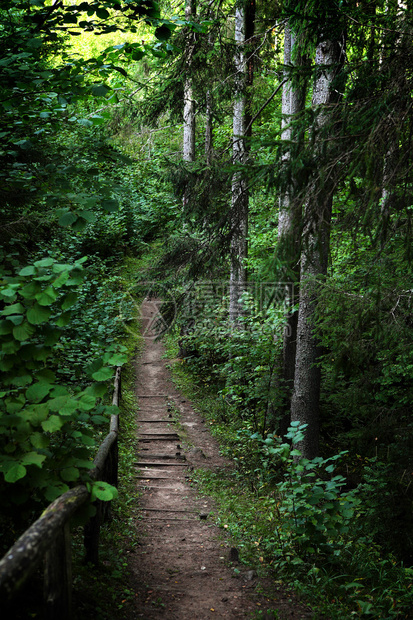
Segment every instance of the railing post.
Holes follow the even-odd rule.
[[[91,563],[98,566],[99,556],[99,544],[100,530],[102,518],[101,519],[102,511],[102,503],[100,500],[96,500],[93,505],[96,507],[96,513],[89,521],[84,528],[85,563]]]
[[[72,577],[71,554],[70,527],[67,521],[61,530],[55,538],[45,556],[44,586],[45,616],[46,620],[72,620]]]

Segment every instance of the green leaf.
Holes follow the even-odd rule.
[[[96,216],[92,211],[86,210],[82,210],[77,214],[89,223],[94,223],[96,220]]]
[[[35,299],[36,295],[41,292],[41,285],[37,282],[30,282],[21,289],[20,294],[26,299]]]
[[[71,414],[78,409],[77,401],[68,395],[64,396],[59,396],[48,401],[48,405],[51,411],[55,411],[64,416]]]
[[[101,201],[102,208],[106,211],[111,213],[116,212],[117,212],[119,208],[119,204],[117,200],[115,199],[109,199],[105,200]]]
[[[24,341],[28,339],[34,334],[35,330],[33,326],[31,325],[26,321],[19,325],[14,327],[13,330],[13,335],[16,340],[20,341]]]
[[[13,325],[10,321],[4,320],[0,320],[0,335],[4,335],[9,334],[12,332]]]
[[[58,327],[63,327],[67,325],[70,321],[71,316],[71,312],[69,311],[64,313],[58,318],[58,319],[56,323]]]
[[[67,482],[71,482],[76,481],[79,477],[80,473],[78,469],[75,467],[67,467],[61,471],[60,475],[63,480]]]
[[[52,286],[55,288],[59,288],[65,284],[69,278],[69,271],[64,271],[60,273],[60,275],[52,282]]]
[[[117,488],[103,481],[98,481],[93,484],[91,492],[91,498],[93,502],[96,498],[102,501],[110,501],[114,499],[118,496]]]
[[[114,373],[114,369],[111,367],[102,367],[101,369],[97,371],[92,374],[92,378],[97,381],[105,381],[112,378]]]
[[[93,96],[98,97],[104,97],[112,90],[108,86],[102,83],[100,84],[96,84],[92,85],[91,90]]]
[[[41,382],[39,381],[29,387],[26,391],[26,398],[31,402],[39,403],[44,397],[50,393],[52,386],[48,383]]]
[[[154,32],[156,38],[162,41],[165,41],[170,38],[171,34],[171,30],[167,26],[163,25],[157,28],[156,27],[155,34]]]
[[[10,305],[3,309],[0,314],[4,316],[7,316],[17,314],[24,314],[25,310],[24,306],[20,303],[16,303],[11,305]]]
[[[37,273],[36,269],[33,265],[29,265],[21,269],[18,275],[23,276],[28,276],[33,275]]]
[[[118,354],[120,353],[112,355],[108,360],[107,363],[112,365],[115,366],[121,366],[127,362],[128,360],[128,356],[124,354]]]
[[[96,14],[98,18],[104,20],[110,17],[110,15],[108,11],[104,8],[99,8],[96,10]]]
[[[77,294],[73,292],[66,295],[62,304],[61,305],[62,310],[64,311],[74,305],[74,304],[77,300]]]
[[[50,502],[54,501],[56,499],[61,495],[69,490],[69,489],[68,485],[62,483],[59,485],[52,485],[48,486],[45,492],[45,498]]]
[[[25,467],[20,464],[15,463],[8,465],[7,463],[4,467],[5,472],[4,477],[7,482],[12,483],[16,482],[26,476],[27,471]]]
[[[82,394],[82,395],[78,400],[78,408],[84,411],[88,411],[94,408],[96,404],[96,397],[90,394]]]
[[[36,294],[36,298],[38,302],[41,306],[49,306],[53,304],[56,300],[58,295],[56,291],[51,287],[49,286],[43,291],[37,295]]]
[[[42,428],[46,432],[50,432],[52,433],[60,430],[63,426],[65,422],[59,416],[53,415],[48,419],[41,423]]]
[[[36,379],[41,382],[45,382],[46,383],[51,384],[55,382],[56,378],[55,374],[50,370],[48,369],[43,369],[36,373]]]
[[[30,435],[30,442],[33,446],[35,448],[39,450],[43,450],[47,448],[49,444],[49,441],[47,437],[43,434],[39,432],[36,432]]]
[[[27,312],[27,318],[29,322],[34,325],[38,325],[48,321],[50,317],[51,311],[50,309],[40,305],[36,302]]]
[[[103,383],[95,383],[87,388],[86,387],[85,393],[87,393],[98,398],[102,397],[107,391],[107,385]]]
[[[63,227],[67,227],[71,225],[75,222],[77,221],[78,217],[77,215],[69,211],[64,214],[59,218],[58,223],[59,225]]]
[[[39,268],[50,267],[54,264],[55,260],[51,257],[46,257],[42,259],[35,262],[34,265]]]
[[[30,452],[25,454],[22,458],[22,463],[24,463],[24,465],[36,465],[37,467],[41,468],[43,463],[46,459],[46,456],[38,453],[36,452]]]

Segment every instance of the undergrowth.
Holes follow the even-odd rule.
[[[296,446],[306,426],[295,424],[290,428],[287,443],[273,433],[262,436],[241,418],[223,416],[222,400],[213,385],[207,385],[203,376],[194,372],[194,367],[177,357],[177,335],[169,334],[167,345],[168,355],[176,360],[173,366],[174,381],[201,412],[221,445],[221,451],[233,459],[236,466],[232,473],[197,470],[194,475],[199,491],[214,498],[218,507],[215,520],[233,540],[240,552],[241,561],[256,567],[258,573],[272,575],[275,582],[281,578],[314,606],[316,617],[321,616],[339,620],[348,617],[410,619],[413,602],[412,582],[413,571],[386,554],[374,540],[372,531],[368,526],[371,509],[371,484],[367,481],[356,488],[349,487],[343,474],[347,455],[342,453],[329,458],[303,459]],[[368,467],[375,467],[372,459]]]
[[[134,361],[139,354],[143,344],[139,331],[140,326],[138,314],[127,322],[126,330],[127,334],[123,342],[127,349],[129,362],[123,366],[121,380],[119,459],[119,496],[112,504],[112,519],[102,526],[99,553],[99,566],[84,565],[83,560],[84,553],[81,528],[76,531],[74,537],[74,608],[78,620],[86,620],[98,617],[103,620],[121,620],[130,617],[129,612],[135,593],[129,582],[128,556],[132,553],[138,542],[135,524],[137,517],[137,490],[135,482],[136,471],[133,464],[136,459],[136,412],[138,407],[134,390],[136,373]],[[141,267],[140,261],[133,259],[127,259],[122,270],[122,285],[126,290],[131,287],[136,273]]]

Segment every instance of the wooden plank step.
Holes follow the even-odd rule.
[[[143,461],[145,462],[139,462],[135,463],[135,465],[142,468],[143,467],[149,468],[150,467],[161,467],[165,468],[172,467],[188,467],[188,463],[165,463],[147,462]]]
[[[192,514],[197,514],[197,511],[180,510],[176,509],[171,509],[151,508],[147,508],[141,507],[142,512],[143,511],[156,512],[177,513]]]
[[[163,419],[153,419],[138,420],[138,423],[172,423],[172,418],[168,418],[170,419],[161,420]]]

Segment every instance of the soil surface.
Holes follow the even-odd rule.
[[[219,447],[202,417],[173,385],[163,344],[154,338],[153,326],[158,314],[159,303],[153,299],[144,301],[142,306],[144,350],[137,364],[136,392],[139,404],[138,423],[139,452],[136,463],[137,488],[140,496],[140,517],[137,521],[140,543],[128,557],[135,593],[134,618],[177,620],[204,620],[212,618],[240,619],[245,618],[273,618],[308,619],[312,617],[312,611],[296,599],[293,594],[269,579],[259,580],[253,568],[238,562],[238,553],[224,537],[224,530],[214,525],[211,513],[214,507],[211,499],[197,496],[196,488],[190,484],[193,467],[219,470],[232,467],[231,462],[220,456]],[[270,596],[262,596],[261,591],[270,592]],[[266,610],[277,610],[277,615]]]

